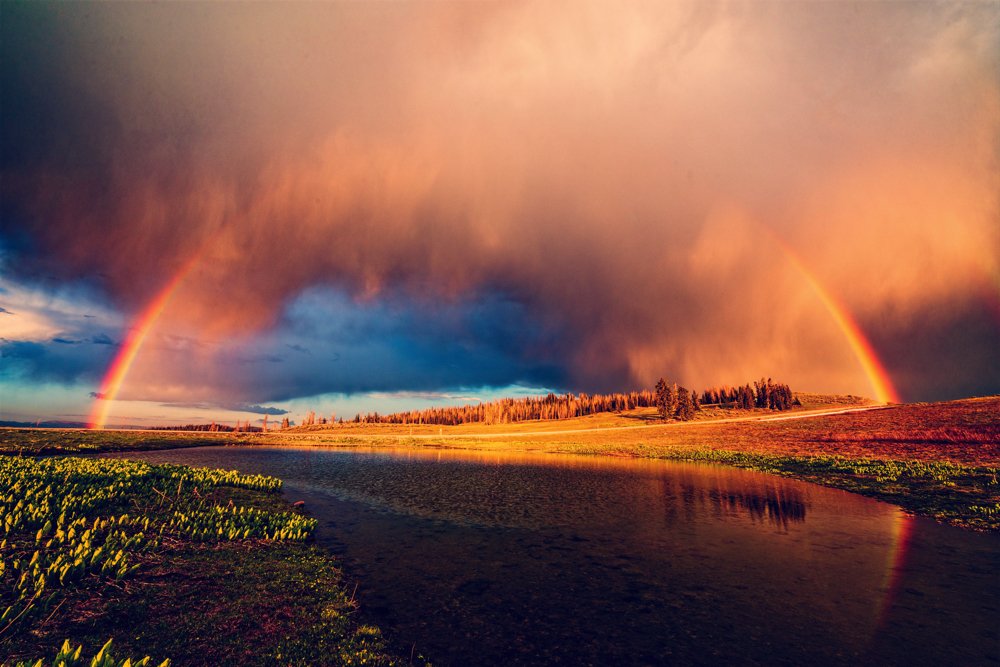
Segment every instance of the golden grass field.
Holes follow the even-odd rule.
[[[676,449],[713,449],[788,456],[839,455],[843,457],[955,462],[968,465],[993,466],[1000,464],[1000,396],[937,403],[878,406],[864,399],[809,396],[800,410],[784,413],[705,408],[693,422],[661,423],[651,407],[618,414],[602,414],[570,419],[489,425],[467,424],[456,426],[353,424],[308,427],[252,436],[255,441],[282,444],[377,445],[381,444],[537,451],[577,452],[650,456]],[[830,414],[816,413],[867,406],[873,409]]]

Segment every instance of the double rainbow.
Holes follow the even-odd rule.
[[[138,316],[129,331],[119,353],[114,359],[103,379],[89,418],[89,428],[102,430],[106,425],[111,407],[116,398],[129,371],[149,333],[164,311],[175,291],[197,264],[201,253],[198,253],[182,266]],[[764,229],[813,290],[845,337],[853,353],[858,360],[871,386],[876,398],[883,403],[897,403],[901,401],[888,373],[864,333],[845,307],[828,291],[790,248],[769,230]]]

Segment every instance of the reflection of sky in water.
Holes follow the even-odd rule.
[[[276,450],[267,470],[290,482],[335,495],[339,499],[361,502],[373,507],[424,518],[479,525],[530,528],[602,523],[617,524],[634,518],[632,505],[621,500],[640,497],[646,507],[658,506],[664,514],[675,516],[681,508],[697,507],[697,513],[708,513],[717,518],[747,518],[786,527],[789,521],[804,521],[808,502],[800,489],[774,478],[723,468],[674,464],[666,469],[661,462],[562,455],[503,455],[443,450],[426,452],[410,450],[329,451],[329,450]]]
[[[571,662],[656,663],[672,658],[685,662],[815,662],[845,665],[859,659],[887,662],[965,655],[964,662],[981,662],[996,645],[996,634],[983,610],[1000,602],[991,573],[998,564],[999,540],[904,517],[897,508],[836,490],[728,467],[603,457],[440,450],[348,450],[269,448],[200,448],[141,454],[143,459],[235,468],[283,477],[289,497],[303,500],[321,523],[317,538],[344,559],[348,573],[359,581],[363,609],[406,649],[414,643],[438,664]],[[911,551],[904,559],[901,526],[909,527]],[[932,622],[939,632],[920,630]]]

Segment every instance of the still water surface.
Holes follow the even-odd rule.
[[[896,507],[840,491],[753,472],[712,465],[597,457],[423,449],[360,449],[207,447],[123,455],[150,461],[230,468],[281,477],[289,500],[302,500],[320,523],[316,540],[339,556],[349,579],[356,584],[364,620],[380,625],[400,653],[422,653],[438,665],[519,664],[1000,664],[1000,539],[906,516]]]

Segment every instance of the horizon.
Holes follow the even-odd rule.
[[[489,399],[456,395],[454,401],[449,403],[436,402],[440,397],[424,396],[412,402],[417,397],[409,396],[403,397],[398,409],[387,411],[372,409],[363,409],[345,412],[330,411],[324,412],[310,408],[299,411],[288,411],[267,415],[267,430],[281,430],[282,419],[289,418],[289,427],[304,426],[309,415],[313,414],[316,419],[326,419],[319,425],[350,424],[357,418],[363,419],[376,415],[384,417],[426,410],[460,408],[466,405],[487,404],[506,399],[544,398],[550,394],[560,397],[581,394],[572,392],[547,392],[539,391],[515,395],[499,394]],[[255,418],[246,415],[257,413],[237,413],[245,416],[226,419],[214,418],[209,414],[200,414],[188,421],[179,420],[155,422],[160,417],[145,417],[140,420],[153,423],[105,423],[98,427],[90,423],[87,419],[73,421],[72,417],[88,417],[88,415],[72,415],[67,418],[4,419],[0,420],[0,428],[55,428],[98,430],[167,430],[210,425],[237,429],[248,426],[257,429],[265,424],[264,416]],[[847,399],[858,399],[869,402],[873,405],[903,405],[907,403],[881,403],[869,396],[849,394],[833,394],[814,391],[792,389],[794,397],[808,396]],[[945,403],[993,398],[999,394],[982,394],[935,401],[930,403]],[[648,389],[636,389],[610,393],[615,394],[648,391]],[[546,421],[542,418],[518,421]]]
[[[279,420],[284,416],[383,413],[515,396],[649,389],[661,375],[698,390],[768,376],[810,392],[870,397],[881,402],[933,401],[1000,394],[1000,14],[997,4],[864,3],[725,5],[712,3],[527,5],[499,3],[160,5],[38,3],[2,6],[2,200],[0,204],[0,420],[139,425]]]

